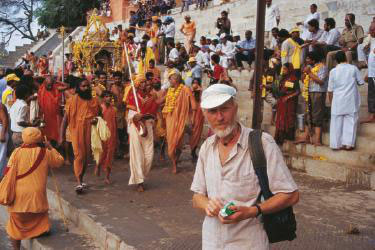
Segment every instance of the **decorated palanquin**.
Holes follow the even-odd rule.
[[[78,71],[81,73],[92,73],[96,69],[99,62],[103,65],[106,71],[117,71],[122,69],[122,63],[121,59],[122,51],[122,47],[120,41],[109,41],[110,34],[109,30],[105,25],[95,9],[88,18],[88,22],[82,40],[78,41],[75,41],[73,48],[73,59]],[[97,58],[103,54],[108,55],[104,58]],[[103,53],[104,50],[107,53]]]

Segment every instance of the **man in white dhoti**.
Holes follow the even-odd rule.
[[[234,62],[234,58],[236,51],[235,44],[227,40],[227,35],[224,33],[220,35],[221,45],[221,49],[218,53],[220,57],[220,64],[223,68],[228,69],[230,62]]]
[[[251,160],[248,143],[249,133],[253,130],[242,125],[236,120],[238,105],[235,99],[236,91],[233,87],[222,84],[213,84],[202,93],[201,107],[208,122],[215,134],[207,139],[201,147],[194,177],[191,189],[194,193],[193,200],[193,206],[206,214],[202,230],[202,249],[206,250],[231,249],[251,249],[264,250],[269,248],[269,242],[261,220],[261,215],[275,212],[298,203],[299,193],[296,185],[283,159],[283,155],[274,140],[269,134],[263,133],[261,138],[267,163],[267,170],[270,189],[274,196],[262,202],[257,202],[261,190]],[[219,212],[223,205],[232,200],[236,205],[230,208],[236,212],[228,217],[222,217]]]
[[[361,74],[357,67],[347,63],[345,52],[340,51],[336,53],[335,59],[337,60],[338,64],[330,73],[329,78],[328,91],[329,99],[331,103],[331,113],[330,136],[330,147],[333,149],[353,150],[355,146],[357,126],[359,117],[360,99],[360,95],[358,85],[363,85],[364,81],[361,76]]]
[[[129,185],[138,185],[137,191],[142,192],[144,191],[144,182],[151,168],[154,153],[153,134],[153,120],[144,120],[144,114],[137,112],[136,104],[133,92],[130,86],[125,91],[125,95],[124,99],[127,106],[128,112],[127,117],[128,131],[130,144],[129,148],[130,156],[129,164],[131,173],[129,181]],[[135,78],[135,84],[140,87],[137,90],[137,98],[139,107],[143,112],[144,99],[142,95],[146,82],[146,78],[142,75]]]
[[[308,22],[313,19],[316,19],[319,23],[320,19],[320,13],[317,12],[318,7],[317,6],[316,4],[311,4],[310,7],[310,13],[306,18],[304,22],[299,22],[295,25],[299,26],[303,26],[302,31],[301,39],[306,40],[309,35],[310,31],[309,32],[309,27]]]

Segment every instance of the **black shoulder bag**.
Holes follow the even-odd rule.
[[[276,213],[262,215],[264,226],[266,232],[270,243],[274,243],[287,240],[290,241],[296,239],[296,222],[292,207],[288,207]],[[272,197],[273,195],[270,190],[267,172],[267,163],[263,148],[262,141],[261,142],[262,130],[254,130],[250,132],[249,139],[249,148],[254,169],[256,174],[258,178],[259,184],[261,188],[261,195],[266,200]]]

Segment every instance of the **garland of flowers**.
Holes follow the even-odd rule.
[[[309,88],[310,80],[311,80],[309,75],[307,74],[306,73],[304,80],[303,79],[304,87],[302,94],[303,99],[304,98],[306,105],[306,111],[309,112]],[[320,63],[311,69],[311,73],[315,75],[318,75],[318,73],[323,66],[324,66],[323,63]]]
[[[171,113],[174,109],[176,105],[176,101],[184,85],[182,84],[181,84],[176,88],[169,88],[166,96],[165,105],[163,109],[162,113],[167,114],[167,113]]]

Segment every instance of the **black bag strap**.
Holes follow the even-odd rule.
[[[261,138],[262,136],[262,131],[257,129],[251,131],[249,135],[248,147],[250,152],[253,167],[256,175],[257,175],[260,187],[261,187],[261,194],[264,198],[266,200],[272,197],[273,195],[269,187],[269,183],[267,171],[267,162],[264,151]]]

